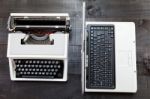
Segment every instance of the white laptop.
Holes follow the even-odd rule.
[[[135,93],[137,90],[137,80],[136,59],[136,49],[135,28],[135,24],[132,22],[95,22],[85,21],[85,3],[83,3],[83,27],[82,48],[82,52],[81,50],[82,56],[82,92],[106,92],[131,93]]]
[[[10,76],[12,81],[66,81],[67,79],[68,63],[68,52],[69,30],[69,23],[70,19],[68,14],[66,13],[11,13],[8,22],[8,28],[10,32],[8,35],[8,43],[7,56],[9,60]]]

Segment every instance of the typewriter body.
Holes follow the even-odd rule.
[[[66,13],[11,13],[9,18],[8,21],[8,29],[11,33],[8,34],[8,43],[7,56],[9,60],[10,74],[11,80],[16,81],[65,81],[67,80],[68,60],[68,43],[69,39],[70,23],[70,19],[68,14]]]

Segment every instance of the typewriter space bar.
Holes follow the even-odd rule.
[[[42,79],[40,78],[51,79],[57,79],[53,77],[55,76],[23,76],[20,78],[37,78]]]

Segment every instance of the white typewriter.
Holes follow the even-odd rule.
[[[10,74],[11,80],[16,81],[65,81],[67,80],[68,60],[68,44],[69,40],[70,24],[70,18],[68,14],[66,13],[11,13],[9,18],[8,21],[8,29],[11,33],[8,34],[8,43],[7,56],[9,60]]]

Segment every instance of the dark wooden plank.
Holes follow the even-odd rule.
[[[139,0],[112,0],[108,2],[109,1],[103,0],[87,0],[88,4],[87,2],[87,14],[88,16],[86,17],[97,17],[110,18],[114,17],[118,18],[122,17],[127,18],[148,18],[149,15],[150,17],[150,11],[149,13],[150,7],[149,9],[150,1],[148,0],[141,0],[143,1]]]
[[[71,79],[67,82],[62,83],[58,82],[12,82],[11,91],[10,95],[12,98],[10,99],[21,99],[19,98],[24,99],[50,99],[48,98],[55,99],[77,99],[77,98],[81,99],[82,94],[81,93],[80,76],[78,75],[69,75],[69,79]]]
[[[11,82],[9,78],[8,80],[8,76],[7,78],[3,79],[0,78],[0,99],[10,99],[10,95],[9,97],[10,93],[11,87]]]
[[[82,0],[37,0],[1,0],[0,7],[1,5],[0,14],[0,99],[46,99],[50,98],[55,99],[121,99],[150,99],[149,91],[150,93],[150,72],[149,68],[150,64],[150,28],[149,30],[150,24],[150,0],[108,0],[110,1],[104,0],[87,0],[87,20],[90,21],[132,21],[136,23],[136,27],[137,53],[137,57],[138,79],[138,92],[135,94],[131,94],[97,93],[87,93],[84,95],[81,94],[81,83],[80,79],[81,69],[81,44],[82,22]],[[67,12],[70,14],[71,18],[72,31],[71,31],[69,43],[69,71],[68,69],[69,74],[69,78],[68,82],[64,83],[48,82],[14,82],[10,81],[8,62],[6,57],[7,41],[7,34],[8,32],[6,28],[7,24],[7,19],[10,12],[34,12],[32,13],[41,12]]]

